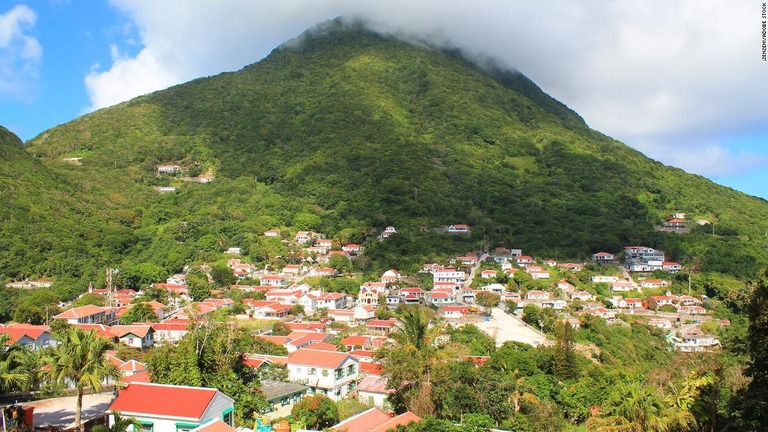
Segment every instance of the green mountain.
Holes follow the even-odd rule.
[[[576,113],[552,98],[522,74],[468,61],[459,53],[381,35],[333,20],[274,50],[267,58],[240,71],[202,78],[104,109],[44,132],[26,144],[27,157],[14,145],[4,144],[31,167],[23,193],[32,193],[35,178],[45,179],[45,203],[39,202],[40,221],[68,227],[47,233],[31,227],[15,236],[15,214],[3,213],[1,231],[5,251],[16,245],[13,259],[0,259],[0,272],[12,277],[24,273],[86,277],[106,265],[129,266],[149,261],[173,272],[189,261],[215,259],[225,247],[239,246],[257,260],[272,246],[259,235],[268,228],[315,229],[345,241],[370,241],[370,266],[411,265],[426,255],[459,252],[487,243],[521,248],[546,257],[583,258],[599,250],[618,251],[626,244],[644,244],[665,249],[671,258],[709,270],[750,276],[767,259],[768,203],[649,159],[623,144],[589,128]],[[716,223],[714,236],[709,226],[684,235],[655,232],[652,227],[678,210]],[[216,179],[207,185],[181,181],[179,176],[156,175],[160,164],[178,164],[187,175],[212,174]],[[473,227],[473,234],[459,239],[419,228],[465,222]],[[392,224],[402,233],[395,241],[373,242],[377,229]],[[33,233],[41,244],[20,252]],[[177,186],[175,193],[158,194],[156,186]],[[73,236],[80,250],[74,255],[65,243]],[[24,223],[36,224],[38,219],[29,214]],[[80,157],[81,166],[63,161]],[[21,204],[10,211],[24,212]]]

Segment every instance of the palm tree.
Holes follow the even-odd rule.
[[[430,311],[426,308],[420,307],[406,307],[402,314],[401,319],[403,325],[395,330],[390,336],[402,346],[413,345],[419,352],[430,348],[435,339],[443,330],[443,326],[437,325],[430,326],[433,322],[433,318],[429,314]]]
[[[6,349],[0,349],[0,392],[6,393],[23,388],[26,384],[28,379],[23,363],[23,359],[26,353],[27,349],[17,344],[14,344]],[[0,335],[0,347],[5,347],[9,336],[5,334]]]
[[[608,399],[604,408],[604,416],[590,418],[587,424],[587,429],[599,432],[639,432],[656,431],[661,432],[694,430],[696,423],[692,414],[687,410],[669,403],[657,390],[645,383],[638,381],[622,385]]]
[[[73,383],[77,391],[77,400],[75,414],[75,426],[82,431],[85,430],[81,421],[83,395],[86,388],[90,388],[94,391],[99,391],[105,378],[119,378],[119,373],[113,364],[108,361],[105,355],[112,347],[111,342],[98,336],[94,330],[86,331],[80,328],[72,326],[56,336],[59,341],[58,345],[50,351],[47,360],[50,377],[55,381],[62,384]]]

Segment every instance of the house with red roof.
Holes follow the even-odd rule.
[[[329,310],[338,309],[344,309],[346,306],[346,294],[342,293],[332,292],[324,292],[317,294],[317,308],[325,308]]]
[[[429,295],[430,299],[429,300],[432,304],[439,305],[453,304],[456,303],[456,298],[452,291],[444,291],[432,290]]]
[[[187,320],[171,320],[163,322],[151,324],[154,331],[154,338],[156,343],[173,343],[177,342],[187,334],[190,322]]]
[[[297,350],[289,355],[287,365],[289,379],[293,382],[308,386],[311,393],[317,393],[324,394],[336,402],[355,390],[359,372],[359,361],[347,353],[318,350],[314,350],[310,347]]]
[[[642,288],[660,288],[665,287],[669,285],[669,282],[665,280],[659,279],[645,279],[639,282]]]
[[[115,309],[107,307],[101,307],[93,305],[86,305],[84,306],[72,308],[54,316],[53,319],[62,319],[66,320],[68,324],[102,324],[111,325],[116,322]]]
[[[469,312],[469,306],[448,305],[441,308],[442,316],[447,319],[460,319],[465,317]]]
[[[18,324],[4,325],[0,324],[0,335],[7,335],[6,345],[9,346],[15,344],[25,346],[32,350],[37,350],[49,346],[54,342],[51,336],[50,326],[42,325]]]
[[[657,310],[662,306],[667,305],[674,305],[674,298],[670,296],[650,296],[648,299],[648,304],[647,309]]]
[[[530,265],[535,263],[534,259],[530,256],[525,255],[521,255],[514,258],[516,259],[516,263],[521,266],[525,266]]]
[[[334,276],[338,273],[337,272],[334,268],[328,267],[324,267],[326,268],[312,268],[308,271],[307,275],[310,276]]]
[[[582,301],[592,301],[596,298],[592,294],[586,291],[579,291],[572,294],[571,295],[571,300],[575,300],[578,299]]]
[[[148,430],[154,432],[188,432],[210,421],[219,420],[230,426],[234,425],[234,400],[229,396],[214,388],[195,387],[149,383],[133,382],[120,392],[109,408],[109,427],[113,426],[115,422],[115,413],[120,413],[121,416],[135,418],[142,426],[141,430]]]
[[[375,319],[368,321],[365,325],[367,331],[372,333],[381,334],[388,334],[395,329],[398,322],[396,318],[386,319],[387,320],[379,319]]]
[[[148,348],[154,344],[154,328],[150,325],[116,325],[111,327],[111,332],[117,335],[119,341],[129,346],[140,349],[144,349]]]
[[[342,250],[349,253],[358,253],[362,251],[363,247],[358,244],[351,244],[353,243],[342,246]]]
[[[526,295],[526,299],[529,300],[546,300],[550,298],[550,293],[544,291],[538,290],[530,290]]]
[[[611,263],[615,261],[615,258],[613,254],[605,252],[599,252],[592,255],[592,260],[597,263],[604,263],[608,262]]]
[[[707,312],[705,308],[699,305],[690,305],[686,306],[681,306],[678,308],[678,312],[682,313],[691,314],[706,314]]]
[[[470,232],[470,228],[468,225],[464,224],[455,224],[453,225],[449,225],[448,230],[449,233],[468,233]]]
[[[413,422],[418,422],[422,419],[410,411],[394,416],[389,416],[375,407],[368,410],[348,418],[333,426],[332,429],[341,432],[385,432],[395,430],[400,426],[403,426]]]

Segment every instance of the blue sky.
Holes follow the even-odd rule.
[[[87,0],[6,0],[0,3],[0,122],[26,141],[47,129],[103,107],[202,76],[238,69],[267,55],[274,47],[314,24],[340,15],[365,18],[381,31],[418,36],[494,58],[525,73],[549,93],[579,112],[593,128],[635,147],[651,157],[753,195],[768,199],[768,63],[761,60],[760,0],[643,0],[526,1],[522,0],[421,0],[390,0],[386,2],[371,0]]]

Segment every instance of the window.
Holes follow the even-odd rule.
[[[355,366],[356,365],[352,364],[348,366],[347,371],[347,376],[353,375],[355,372]]]
[[[140,422],[139,432],[153,432],[153,423],[151,422]]]
[[[354,381],[347,384],[347,391],[350,392],[354,390],[355,388],[355,383]]]
[[[233,410],[234,409],[230,408],[223,412],[222,419],[225,423],[231,426],[233,426],[234,425],[233,420]]]
[[[281,406],[285,406],[289,404],[289,398],[287,397],[285,397],[281,399]]]
[[[308,371],[308,375],[312,376],[315,375],[316,375],[316,368],[309,368]]]
[[[335,372],[335,379],[341,379],[343,376],[343,369],[336,369]]]
[[[198,427],[200,425],[193,423],[182,423],[180,422],[175,424],[176,426],[176,432],[188,432]]]

